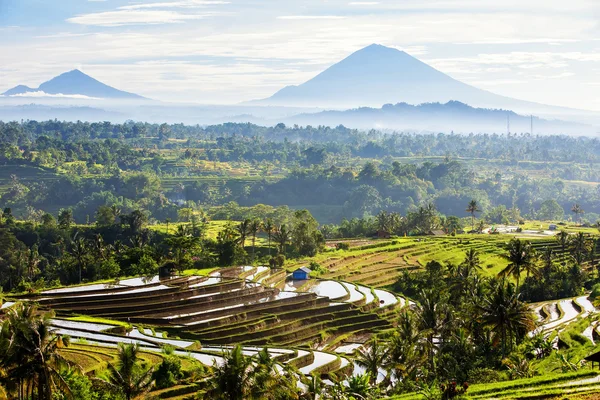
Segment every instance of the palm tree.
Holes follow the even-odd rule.
[[[209,387],[207,391],[208,398],[218,400],[243,400],[247,398],[252,384],[252,362],[251,358],[243,356],[242,347],[238,344],[229,352],[224,355],[224,362],[220,365],[216,364],[213,366],[214,372],[209,382]]]
[[[273,235],[273,238],[277,244],[279,253],[283,254],[285,252],[285,248],[290,238],[291,233],[287,228],[285,224],[283,224],[278,228],[277,228]]]
[[[254,262],[255,256],[255,247],[256,237],[262,226],[261,220],[255,219],[250,222],[250,223],[248,227],[248,233],[252,235],[252,262]]]
[[[151,388],[154,382],[152,379],[153,367],[145,370],[138,364],[139,360],[139,345],[137,344],[119,344],[118,355],[118,363],[116,367],[112,363],[108,363],[108,367],[110,375],[108,383],[122,393],[127,400],[131,400],[148,392]]]
[[[377,222],[378,230],[383,231],[389,232],[389,216],[387,212],[383,210],[378,213],[376,217]]]
[[[482,303],[478,308],[481,312],[481,323],[485,326],[490,327],[496,338],[496,343],[501,341],[502,347],[502,356],[505,357],[507,353],[507,344],[510,339],[510,346],[512,348],[513,338],[521,332],[526,332],[532,330],[535,326],[535,320],[530,308],[526,303],[519,301],[517,292],[513,291],[512,285],[505,285],[502,283],[496,283],[489,294],[485,296]]]
[[[426,343],[427,347],[426,351],[429,361],[431,367],[434,368],[433,358],[436,345],[434,341],[444,327],[444,322],[447,318],[448,314],[447,306],[449,303],[447,296],[443,296],[438,290],[431,289],[421,291],[416,308],[416,312],[419,328],[427,338]]]
[[[298,372],[291,366],[285,366],[281,367],[270,355],[267,349],[265,348],[258,352],[254,359],[255,365],[251,373],[252,377],[252,381],[248,398],[270,400],[283,399],[290,400],[299,398],[299,389],[297,385],[298,377]]]
[[[542,253],[540,258],[543,264],[542,271],[543,274],[546,280],[549,278],[554,266],[554,252],[551,247],[547,246]]]
[[[324,385],[319,375],[315,374],[311,374],[311,375],[302,379],[303,384],[307,387],[304,395],[302,400],[319,400],[320,396],[325,390]]]
[[[472,248],[471,248],[466,252],[464,261],[460,265],[460,267],[464,268],[465,276],[471,276],[473,272],[481,271],[482,267],[481,266],[478,252]]]
[[[79,232],[76,232],[72,239],[70,241],[70,251],[71,255],[75,258],[79,273],[79,283],[83,282],[82,281],[82,270],[86,267],[87,263],[87,259],[89,254],[88,244],[86,240],[81,236],[79,236]]]
[[[70,393],[70,389],[60,374],[60,370],[71,364],[59,354],[58,349],[69,344],[68,339],[54,334],[50,324],[53,317],[52,313],[39,314],[35,305],[18,304],[8,310],[0,335],[0,369],[5,373],[4,380],[16,387],[17,391],[16,397],[10,398],[27,399],[51,400],[54,392]]]
[[[570,239],[570,245],[572,250],[573,256],[578,265],[581,265],[585,258],[586,254],[590,252],[591,248],[590,243],[586,235],[582,232],[578,232],[575,236]]]
[[[263,223],[263,231],[267,234],[268,238],[268,254],[270,257],[271,251],[271,242],[275,227],[273,220],[271,218],[267,218]]]
[[[388,352],[386,346],[379,342],[376,337],[373,337],[364,348],[359,349],[357,357],[355,361],[356,364],[364,368],[369,376],[371,385],[376,383],[379,372],[379,368],[383,367],[388,355]]]
[[[576,221],[579,222],[580,220],[580,214],[583,214],[584,212],[584,211],[578,203],[577,203],[572,206],[571,210],[576,216]]]
[[[565,252],[567,246],[569,242],[569,235],[566,231],[562,230],[555,236],[557,241],[561,247],[562,252]]]
[[[474,230],[474,222],[475,214],[476,212],[480,212],[482,210],[480,210],[476,200],[472,199],[468,204],[468,205],[465,211],[471,214],[472,220],[472,230]]]
[[[249,229],[251,221],[250,219],[246,219],[240,223],[236,228],[239,239],[238,238],[241,247],[244,248],[245,246],[246,239],[249,232]]]
[[[517,291],[518,293],[520,277],[522,272],[526,271],[528,278],[530,274],[537,276],[540,274],[535,253],[530,243],[515,238],[510,241],[508,247],[508,254],[504,257],[510,262],[498,275],[503,278],[509,275],[515,277],[517,285]]]

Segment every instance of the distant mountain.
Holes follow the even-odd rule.
[[[439,71],[402,51],[380,45],[374,44],[355,52],[310,80],[298,86],[289,86],[282,89],[269,98],[262,100],[257,100],[254,104],[289,106],[306,106],[344,109],[363,106],[378,107],[390,103],[395,104],[401,102],[416,104],[435,102],[445,103],[454,100],[480,107],[497,107],[514,109],[518,106],[528,112],[533,112],[550,107],[497,95],[463,83]]]
[[[48,81],[43,83],[37,88],[32,88],[22,85],[17,86],[1,94],[5,96],[28,95],[26,93],[43,92],[49,95],[56,95],[83,96],[95,98],[112,99],[144,99],[143,97],[136,94],[118,90],[95,79],[76,69],[71,71],[64,73]]]
[[[426,103],[417,106],[403,103],[385,105],[381,108],[361,108],[344,111],[327,111],[309,114],[301,114],[284,120],[285,124],[337,126],[341,124],[347,127],[362,129],[380,129],[422,131],[466,133],[506,133],[509,128],[512,133],[524,133],[531,132],[532,121],[534,134],[551,134],[596,135],[599,129],[593,126],[574,122],[556,120],[548,120],[535,117],[520,115],[512,111],[500,109],[475,108],[457,101],[451,101],[444,104],[438,103]]]

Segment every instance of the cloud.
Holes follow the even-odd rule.
[[[75,94],[76,95],[67,95],[59,93],[57,94],[51,94],[41,91],[34,92],[30,92],[17,94],[3,97],[13,97],[20,98],[24,97],[29,98],[57,98],[68,99],[89,100],[103,100],[100,98],[92,97],[88,96]]]
[[[110,27],[114,27],[127,25],[164,24],[181,23],[190,20],[196,20],[212,16],[211,14],[186,14],[173,11],[157,10],[144,11],[136,10],[120,10],[116,11],[103,12],[81,15],[67,19],[68,22],[83,25],[88,25]]]
[[[332,15],[290,15],[288,16],[278,16],[277,19],[284,20],[337,20],[346,19],[346,17],[344,16]]]
[[[353,2],[347,3],[351,6],[369,6],[378,5],[381,3],[379,2],[372,2],[364,1],[366,2],[358,1],[357,2]]]
[[[186,1],[160,2],[152,3],[148,3],[136,4],[125,6],[120,7],[117,9],[124,10],[134,10],[138,9],[159,8],[201,8],[213,5],[219,5],[230,4],[229,2],[223,1],[199,0],[188,0]]]

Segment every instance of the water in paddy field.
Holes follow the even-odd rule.
[[[314,359],[313,363],[298,370],[304,374],[309,374],[315,369],[328,364],[336,360],[337,356],[331,354],[314,351]]]
[[[68,294],[69,293],[83,292],[88,291],[108,289],[115,288],[121,288],[125,287],[118,284],[110,283],[106,283],[104,284],[98,284],[78,286],[68,287],[57,289],[48,290],[41,293],[43,294],[62,293]]]
[[[56,319],[51,320],[51,325],[55,327],[69,329],[75,329],[101,332],[115,327],[114,325],[85,322]]]
[[[355,351],[363,346],[363,344],[359,343],[349,343],[351,344],[342,345],[335,349],[336,354],[337,353],[346,354],[351,354]]]
[[[211,285],[220,283],[222,279],[219,277],[210,277],[206,280],[195,284],[189,285],[189,288],[193,288]]]
[[[288,279],[285,283],[284,291],[295,291],[297,290],[304,285],[308,281],[302,280],[298,280],[300,281]]]
[[[383,290],[377,289],[375,289],[375,293],[379,299],[380,303],[380,307],[383,307],[395,304],[398,302],[398,298],[396,296],[389,292]]]
[[[253,274],[245,278],[247,280],[251,280],[249,281],[255,280],[256,277],[260,275],[269,270],[270,270],[270,268],[265,266],[261,266],[257,267]]]
[[[342,282],[342,283],[348,290],[350,294],[350,298],[346,301],[350,302],[354,302],[362,300],[365,297],[363,293],[357,290],[355,285],[347,282]]]
[[[358,290],[365,295],[366,299],[366,304],[369,304],[374,301],[375,298],[371,291],[371,289],[367,287],[359,285],[356,285]]]
[[[582,296],[578,298],[577,297],[576,302],[583,307],[583,311],[589,313],[593,313],[597,311],[593,304],[590,301],[587,296]]]
[[[541,326],[542,330],[546,330],[555,328],[561,325],[566,322],[575,318],[580,314],[575,308],[571,299],[566,299],[559,302],[560,306],[563,311],[563,315],[562,318],[553,321],[547,324]]]
[[[89,297],[101,296],[114,295],[129,294],[149,292],[162,290],[167,289],[171,289],[171,287],[163,285],[158,285],[156,286],[133,288],[130,290],[122,291],[113,291],[107,290],[101,293],[97,293],[84,295],[78,297],[82,298]]]
[[[120,286],[121,285],[128,286],[143,286],[161,282],[161,279],[157,276],[154,276],[150,277],[145,277],[133,278],[119,281]],[[168,281],[168,279],[165,280]]]
[[[331,299],[337,299],[348,295],[348,293],[343,285],[338,282],[334,281],[325,280],[323,281],[318,281],[317,283],[310,287],[309,291],[318,295],[319,296],[328,297]]]

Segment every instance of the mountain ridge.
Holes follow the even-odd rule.
[[[122,99],[145,99],[141,96],[130,92],[122,91],[101,82],[77,69],[63,73],[51,79],[40,84],[38,88],[32,88],[25,85],[19,85],[1,94],[4,96],[16,96],[20,95],[27,96],[27,93],[39,92],[43,92],[50,95],[72,95],[85,96],[93,98]]]
[[[532,113],[568,111],[583,111],[525,101],[496,94],[464,83],[436,69],[403,51],[377,44],[372,44],[355,52],[321,72],[311,79],[299,85],[286,86],[268,98],[252,101],[251,104],[287,106],[312,106],[337,109],[347,109],[359,107],[380,107],[385,104],[395,104],[401,102],[412,104],[419,104],[435,102],[445,103],[454,100],[478,107],[519,109],[523,112]]]

